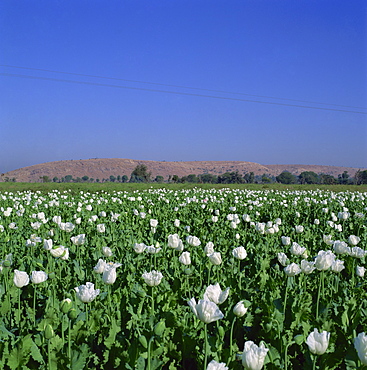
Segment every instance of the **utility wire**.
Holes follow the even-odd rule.
[[[273,99],[313,104],[327,105],[331,106],[348,108],[361,109],[367,109],[367,108],[363,107],[344,105],[311,101],[283,98],[268,96],[249,94],[236,92],[232,92],[223,90],[217,90],[186,86],[170,84],[166,84],[154,82],[150,82],[138,80],[133,80],[120,78],[95,75],[77,73],[45,69],[7,65],[0,64],[1,67],[7,67],[21,69],[54,73],[70,75],[95,78],[112,80],[129,82],[146,84],[187,89],[214,92],[222,93],[255,97],[260,98]]]
[[[54,78],[33,76],[16,74],[4,73],[0,73],[3,76],[25,78],[30,79],[50,81],[57,82],[63,82],[75,84],[87,85],[105,87],[110,87],[115,88],[136,90],[153,92],[166,93],[180,95],[202,97],[218,99],[227,100],[247,102],[266,104],[283,106],[312,109],[342,112],[362,114],[367,115],[367,112],[362,112],[340,109],[329,108],[323,107],[318,107],[301,105],[262,101],[246,99],[235,98],[219,96],[199,94],[191,93],[179,92],[164,90],[152,89],[126,86],[106,84],[92,82],[58,79]]]

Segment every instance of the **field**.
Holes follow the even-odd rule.
[[[44,184],[0,183],[0,368],[5,369],[257,369],[358,369],[367,364],[367,294],[365,281],[367,226],[367,188],[359,186],[330,187],[265,185],[193,187],[188,185],[84,184]],[[324,334],[314,337],[314,328]]]

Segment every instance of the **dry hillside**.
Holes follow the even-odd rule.
[[[328,166],[310,165],[262,165],[257,163],[241,161],[200,161],[178,162],[153,161],[125,159],[96,159],[76,160],[67,160],[44,163],[18,169],[2,174],[0,181],[4,181],[5,177],[15,178],[17,182],[39,182],[41,176],[47,176],[52,180],[55,176],[61,178],[71,174],[74,178],[86,176],[95,179],[101,179],[108,178],[112,175],[117,176],[127,175],[129,178],[131,173],[138,164],[142,164],[146,165],[153,178],[158,175],[162,175],[167,180],[169,175],[177,175],[180,177],[192,174],[200,174],[207,173],[218,175],[228,172],[233,172],[237,171],[241,174],[252,172],[256,175],[266,174],[275,176],[286,170],[296,175],[304,171],[312,171],[316,173],[323,173],[336,176],[346,171],[353,177],[358,168]]]

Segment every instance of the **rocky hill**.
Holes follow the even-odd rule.
[[[69,160],[50,162],[35,165],[18,169],[1,174],[1,182],[7,177],[11,179],[15,178],[17,182],[40,182],[42,176],[48,176],[51,180],[55,177],[61,178],[70,175],[74,178],[86,176],[95,180],[107,179],[112,175],[116,177],[125,175],[129,177],[131,173],[137,165],[142,164],[146,165],[153,178],[159,175],[167,179],[169,175],[186,176],[190,174],[200,174],[207,173],[218,175],[228,172],[233,172],[237,171],[242,175],[253,171],[255,175],[262,175],[264,174],[277,176],[284,171],[288,171],[295,175],[299,175],[302,171],[312,171],[318,174],[322,173],[329,174],[336,177],[346,170],[352,178],[359,168],[313,165],[262,165],[254,162],[236,161],[198,161],[176,162],[155,161],[124,159],[95,159],[77,160]]]

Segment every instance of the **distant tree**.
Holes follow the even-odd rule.
[[[320,183],[320,179],[318,175],[315,172],[311,171],[303,171],[298,177],[300,184],[316,184]]]
[[[272,182],[272,179],[265,174],[263,174],[261,180],[262,183],[267,184]]]
[[[320,174],[320,184],[330,185],[338,183],[337,182],[337,181],[332,175],[328,174]]]
[[[53,177],[52,181],[56,183],[57,182],[59,182],[59,180],[57,176]]]
[[[217,183],[218,181],[218,177],[215,175],[210,174],[206,173],[207,174],[203,174],[199,175],[200,182],[205,183]]]
[[[89,178],[90,183],[91,182],[94,182],[94,178]]]
[[[85,183],[86,182],[88,181],[89,177],[85,175],[82,177],[82,179]]]
[[[119,174],[116,179],[118,181],[116,182],[121,182],[121,177]]]
[[[159,175],[157,175],[154,181],[158,183],[163,183],[164,181],[164,177]]]
[[[199,181],[198,176],[197,178],[196,174],[189,174],[187,177],[186,181],[190,183],[198,183]]]
[[[244,180],[237,170],[236,172],[227,172],[219,176],[218,177],[218,183],[243,183],[244,181]]]
[[[354,180],[355,184],[359,185],[362,184],[367,184],[367,170],[362,171],[358,170],[355,175]]]
[[[280,174],[281,175],[276,176],[276,181],[281,183],[284,184],[295,184],[297,179],[296,180],[296,176],[287,171],[285,171]]]
[[[96,182],[99,183],[100,181],[100,179],[98,178],[96,178]]]
[[[130,182],[148,182],[150,181],[151,173],[149,173],[148,174],[146,165],[143,164],[137,165],[135,169],[132,172],[130,178]]]
[[[73,182],[78,183],[82,182],[82,179],[80,177],[76,177],[78,178],[73,179]]]
[[[344,185],[348,184],[349,175],[347,171],[344,171],[343,174],[339,174],[338,177],[338,183],[340,184],[344,184]]]
[[[73,177],[71,176],[73,175],[67,175],[64,177],[64,181],[67,182],[71,182]]]
[[[128,182],[128,176],[127,175],[123,175],[121,178],[121,182],[125,183]]]
[[[50,176],[45,175],[44,176],[40,176],[41,181],[45,183],[47,182],[51,182],[50,178],[48,177]]]
[[[247,183],[254,183],[255,179],[254,181],[255,175],[254,177],[254,172],[249,172],[251,173],[246,173],[243,178],[244,178],[244,182]]]
[[[109,181],[114,182],[115,182],[116,178],[115,176],[111,175],[110,174]]]
[[[179,182],[179,178],[178,175],[173,175],[172,178],[172,182],[176,183]]]

